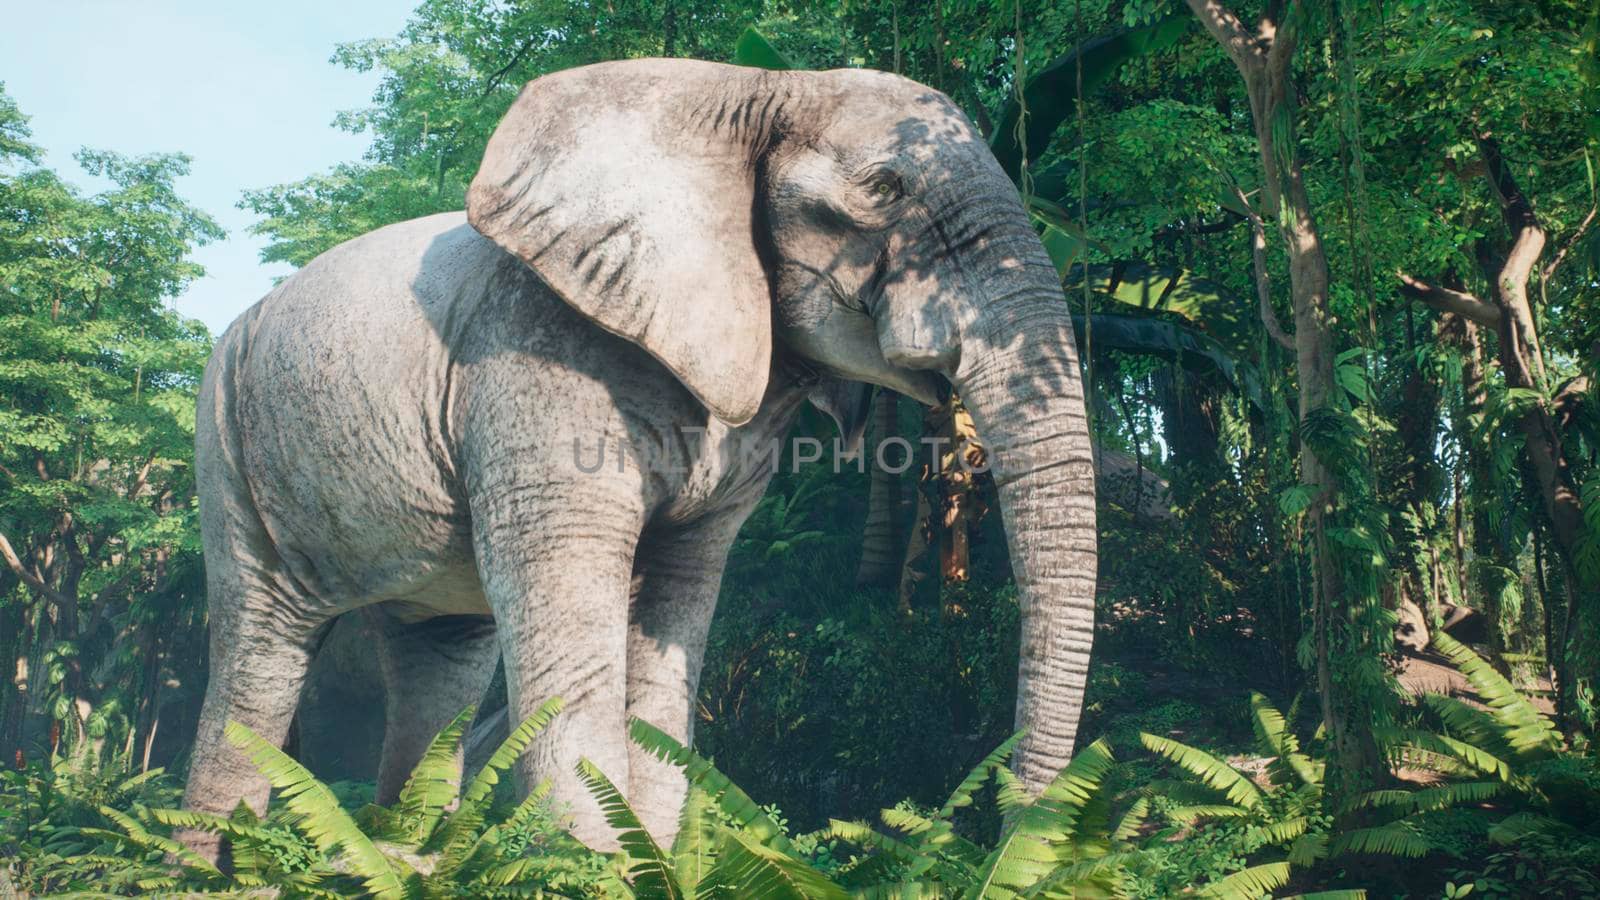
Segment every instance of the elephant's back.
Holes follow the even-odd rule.
[[[302,582],[330,602],[341,603],[403,589],[470,553],[464,500],[459,489],[448,419],[452,401],[452,341],[481,301],[502,253],[466,225],[464,213],[449,213],[398,223],[346,242],[319,256],[248,310],[220,337],[203,386],[196,442],[202,482],[228,482],[227,490],[250,498],[280,555]]]

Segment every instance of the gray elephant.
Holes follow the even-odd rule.
[[[339,615],[369,616],[390,699],[378,799],[392,798],[431,735],[480,694],[503,657],[514,720],[556,695],[568,706],[518,763],[520,778],[550,777],[580,839],[604,845],[615,840],[572,769],[586,755],[629,795],[651,833],[669,840],[685,787],[680,775],[625,739],[630,715],[688,741],[702,656],[729,545],[772,474],[768,458],[747,449],[786,435],[802,403],[828,378],[884,386],[928,402],[951,385],[962,394],[989,446],[1023,611],[1016,721],[1030,730],[1013,764],[1026,785],[1039,790],[1070,758],[1091,650],[1096,557],[1092,458],[1070,320],[1055,273],[1011,185],[968,119],[940,92],[873,71],[773,72],[683,60],[631,60],[573,69],[530,82],[494,134],[461,214],[441,214],[383,228],[324,253],[246,312],[220,338],[200,389],[196,458],[211,607],[211,673],[184,804],[225,814],[242,799],[260,810],[269,787],[222,735],[227,720],[243,722],[272,742],[284,739],[319,635]],[[860,433],[862,392],[831,391],[843,430]]]

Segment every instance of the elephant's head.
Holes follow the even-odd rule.
[[[479,231],[525,261],[558,293],[604,328],[637,342],[670,369],[716,416],[735,425],[751,419],[763,398],[775,348],[841,377],[883,385],[928,402],[945,380],[961,393],[990,451],[1023,611],[1017,717],[1030,730],[1015,764],[1028,785],[1039,789],[1068,760],[1074,741],[1092,641],[1096,556],[1092,459],[1070,319],[1055,273],[1009,181],[970,122],[945,95],[900,77],[870,71],[772,72],[681,60],[638,60],[585,67],[537,79],[526,87],[493,137],[468,197],[469,220]]]

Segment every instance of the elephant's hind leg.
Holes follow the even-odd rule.
[[[264,815],[271,787],[246,756],[224,736],[229,721],[246,726],[272,746],[281,746],[289,729],[322,625],[329,621],[295,592],[293,579],[260,564],[244,565],[211,549],[208,542],[208,591],[211,607],[210,636],[210,679],[202,709],[184,799],[184,808],[228,816],[244,801],[257,815]],[[220,836],[205,832],[181,832],[178,837],[190,848],[214,861],[221,854]]]
[[[481,702],[500,656],[492,616],[460,615],[441,616],[416,622],[402,622],[381,604],[361,611],[371,621],[377,639],[386,697],[386,725],[375,802],[386,805],[393,802],[433,738],[468,705]]]

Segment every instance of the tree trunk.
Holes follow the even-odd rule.
[[[1260,29],[1253,34],[1219,0],[1186,0],[1192,11],[1230,56],[1243,77],[1250,104],[1262,170],[1265,212],[1274,215],[1288,255],[1299,398],[1298,414],[1301,421],[1330,406],[1334,388],[1334,336],[1328,301],[1329,272],[1325,253],[1309,201],[1293,133],[1294,103],[1291,65],[1297,42],[1294,21],[1280,2],[1269,2]],[[1381,769],[1377,745],[1372,732],[1372,701],[1344,677],[1335,677],[1333,658],[1338,644],[1349,644],[1353,627],[1345,574],[1328,536],[1329,518],[1336,510],[1337,488],[1333,474],[1310,446],[1303,443],[1300,448],[1301,482],[1313,489],[1314,499],[1306,514],[1312,554],[1313,624],[1317,682],[1324,721],[1334,747],[1335,763],[1329,782],[1340,790],[1349,790]]]

